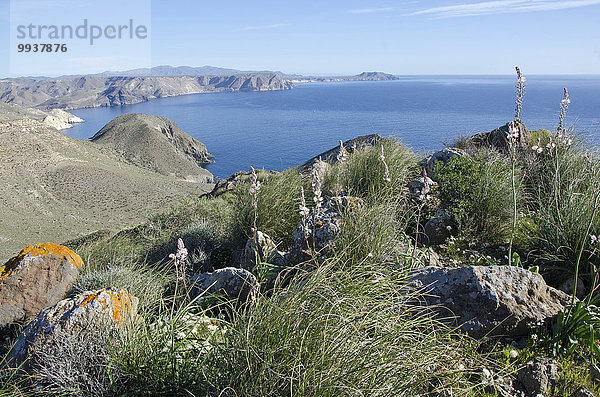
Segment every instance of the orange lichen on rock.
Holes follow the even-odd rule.
[[[4,265],[0,269],[0,281],[7,279],[15,271],[22,260],[28,256],[33,257],[51,255],[64,258],[69,261],[73,267],[80,268],[83,266],[83,262],[80,256],[68,248],[64,246],[52,243],[43,243],[45,244],[36,243],[26,247],[16,256],[12,258]]]
[[[126,319],[134,315],[137,307],[137,299],[129,294],[126,289],[118,291],[103,290],[87,293],[79,305],[83,308],[91,304],[96,309],[101,311],[110,310],[112,318],[119,326],[123,326]]]

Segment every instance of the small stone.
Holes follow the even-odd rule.
[[[559,374],[558,367],[558,363],[554,360],[541,357],[527,363],[526,366],[520,369],[517,374],[517,378],[531,395],[535,395],[539,394],[543,396],[551,392],[555,387],[557,383]]]
[[[569,278],[562,283],[558,288],[560,290],[567,294],[572,295],[575,287],[575,281],[573,278]],[[579,300],[586,296],[587,291],[586,287],[583,281],[579,277],[577,280],[577,291],[576,296]]]

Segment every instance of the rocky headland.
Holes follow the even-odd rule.
[[[73,78],[43,79],[22,78],[0,79],[0,102],[42,109],[70,109],[125,105],[143,102],[156,98],[199,93],[233,91],[262,91],[291,89],[294,84],[273,73],[253,73],[245,74],[210,76],[149,76],[127,77],[108,77],[93,75]]]
[[[166,118],[143,114],[129,113],[117,117],[107,124],[89,140],[93,143],[120,155],[133,164],[162,174],[195,181],[212,182],[212,175],[201,166],[213,162],[213,157],[207,150],[205,145],[184,132],[172,121]]]

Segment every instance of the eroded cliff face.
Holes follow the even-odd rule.
[[[154,98],[210,92],[235,91],[262,91],[291,89],[294,84],[273,73],[248,73],[224,76],[159,76],[117,77],[87,76],[75,78],[43,79],[35,79],[21,78],[0,80],[0,102],[9,103],[45,109],[53,108],[70,109],[133,104],[143,102]]]

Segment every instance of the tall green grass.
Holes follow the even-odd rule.
[[[537,250],[536,255],[554,270],[561,270],[568,274],[574,274],[579,252],[583,250],[582,263],[582,274],[590,282],[595,268],[599,263],[590,239],[590,234],[597,235],[600,230],[600,162],[597,153],[589,151],[580,140],[571,146],[559,146],[553,153],[539,158],[537,167],[540,171],[536,181],[535,202],[536,209],[531,234]]]
[[[278,290],[270,298],[260,297],[255,306],[231,323],[231,333],[225,344],[214,350],[210,363],[213,369],[204,373],[213,376],[206,379],[214,391],[233,396],[302,396],[313,395],[326,396],[355,395],[416,395],[426,393],[439,381],[445,390],[457,394],[467,394],[467,390],[473,387],[463,372],[457,370],[457,363],[464,362],[471,352],[464,338],[455,338],[449,330],[416,311],[408,302],[412,295],[402,290],[402,274],[363,264],[338,263],[335,259],[302,279],[298,279],[287,288]]]
[[[359,197],[371,203],[380,202],[381,199],[405,193],[407,182],[418,175],[417,158],[411,150],[394,139],[386,138],[373,147],[366,148],[350,156],[347,162],[339,162],[329,169],[324,180],[324,191],[329,195],[337,195],[341,194]],[[383,148],[390,175],[390,181],[385,181],[385,167],[380,157],[381,146]]]

